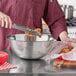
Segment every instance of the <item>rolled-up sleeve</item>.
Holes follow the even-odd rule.
[[[49,0],[47,0],[47,1],[44,12],[44,16],[43,17],[46,22],[48,25],[50,31],[53,37],[58,40],[59,34],[64,31],[67,31],[66,21],[65,20],[65,16],[60,6],[57,1],[58,0],[53,0],[53,2],[52,2]]]

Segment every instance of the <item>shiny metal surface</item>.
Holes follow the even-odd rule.
[[[8,53],[9,55],[8,63],[9,61],[9,63],[14,65],[18,67],[14,69],[0,71],[0,76],[76,76],[76,68],[72,69],[74,68],[58,68],[53,66],[53,61],[50,62],[50,64],[46,64],[48,63],[43,60],[28,60],[22,59],[18,57],[11,51],[4,51],[3,49],[3,51]]]
[[[27,35],[23,34],[14,34],[16,35],[12,35],[8,36],[9,41],[12,49],[13,52],[14,50],[14,52],[18,57],[28,59],[38,59],[46,55],[50,49],[51,47],[51,43],[53,39],[50,35],[43,34],[41,38],[40,39],[37,35],[33,41],[29,42],[25,41],[27,40]]]
[[[53,65],[53,61],[55,60],[52,60],[48,65],[46,61],[45,63],[45,61],[41,59],[42,60],[28,60],[22,59],[16,56],[13,52],[9,51],[8,50],[9,54],[8,52],[9,56],[8,63],[9,61],[9,63],[14,65],[18,67],[14,69],[11,69],[8,71],[9,70],[1,72],[3,73],[10,73],[11,75],[14,74],[16,76],[26,76],[28,73],[30,76],[34,75],[35,76],[39,75],[38,76],[44,75],[42,76],[53,76],[51,75],[56,76],[60,76],[58,75],[63,76],[68,76],[66,75],[71,76],[76,76],[76,68],[72,69],[74,68],[62,68],[54,67]],[[0,74],[1,76],[1,73]]]
[[[36,30],[28,28],[24,26],[19,25],[14,23],[12,27],[19,30],[30,33],[30,34],[39,36],[40,34],[41,36],[41,33],[36,31]]]
[[[65,15],[66,20],[67,19],[69,19],[73,18],[74,10],[74,6],[70,5],[61,5],[61,7]]]

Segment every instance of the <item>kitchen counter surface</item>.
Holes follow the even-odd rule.
[[[32,76],[57,76],[61,75],[62,76],[67,76],[65,75],[70,76],[68,75],[72,76],[76,76],[76,69],[74,68],[75,69],[66,68],[62,69],[64,68],[57,68],[52,65],[53,61],[49,62],[51,63],[49,64],[43,60],[27,60],[18,58],[15,54],[9,51],[8,50],[9,57],[8,62],[12,64],[17,66],[17,68],[13,69],[0,71],[0,76],[7,76],[5,75],[10,76],[10,75],[15,76],[29,76],[27,75]]]

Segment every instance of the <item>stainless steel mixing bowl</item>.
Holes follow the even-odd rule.
[[[18,57],[26,59],[38,59],[46,55],[50,49],[51,47],[51,41],[54,39],[49,35],[43,34],[41,38],[37,36],[36,35],[34,39],[33,40],[33,41],[28,42],[26,41],[28,37],[26,36],[28,35],[22,34],[17,34],[13,35],[10,35],[7,37],[9,40],[10,45],[12,50]]]

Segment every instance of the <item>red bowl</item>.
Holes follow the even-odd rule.
[[[1,52],[0,50],[0,65],[4,64],[6,62],[8,58],[8,54],[5,52]]]

